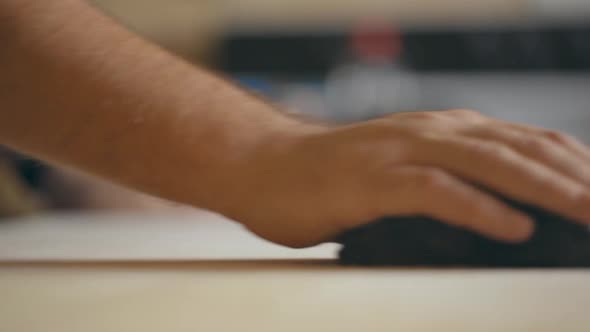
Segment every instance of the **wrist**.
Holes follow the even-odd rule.
[[[226,171],[216,173],[220,176],[219,185],[208,185],[207,188],[213,188],[220,191],[207,197],[211,200],[202,205],[244,224],[244,226],[249,227],[243,220],[244,211],[251,209],[250,202],[259,196],[266,186],[276,185],[272,182],[289,182],[281,173],[288,167],[297,167],[291,162],[295,162],[298,149],[308,138],[330,130],[331,125],[302,117],[298,115],[281,113],[273,109],[273,116],[265,119],[263,128],[259,128],[258,134],[254,144],[246,144],[237,149],[240,151],[228,154],[241,155],[239,159],[232,160],[227,164],[218,168]],[[247,153],[242,152],[247,149]]]

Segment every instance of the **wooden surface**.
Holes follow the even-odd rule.
[[[590,327],[590,273],[583,270],[521,270],[364,269],[339,267],[331,258],[336,247],[321,247],[302,252],[284,249],[256,239],[235,225],[209,214],[163,216],[52,216],[0,225],[0,331],[52,332],[105,331],[287,331],[453,331],[457,332],[490,331],[588,331]],[[224,237],[234,242],[230,245],[220,245]],[[201,244],[192,248],[190,237]],[[306,259],[293,259],[302,254]],[[26,251],[27,244],[35,248]],[[57,244],[55,240],[69,242]]]

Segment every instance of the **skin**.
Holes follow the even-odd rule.
[[[261,237],[290,247],[305,247],[333,239],[342,232],[385,215],[427,215],[458,227],[463,227],[501,241],[526,241],[534,227],[532,221],[480,188],[484,187],[506,196],[543,207],[571,218],[575,222],[590,224],[590,151],[581,143],[562,133],[496,120],[468,110],[403,113],[345,126],[311,123],[284,114],[274,106],[201,69],[196,68],[136,36],[81,0],[4,0],[0,2],[0,108],[0,143],[60,165],[70,167],[172,200],[214,210],[236,220]]]

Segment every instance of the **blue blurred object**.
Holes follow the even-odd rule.
[[[269,79],[262,77],[264,76],[256,75],[238,74],[234,76],[239,84],[248,89],[254,91],[263,95],[274,100],[277,96],[274,82]]]

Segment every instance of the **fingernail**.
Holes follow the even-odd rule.
[[[515,241],[525,241],[529,239],[533,235],[535,227],[534,221],[529,217],[523,214],[515,214],[510,225],[513,236]]]

